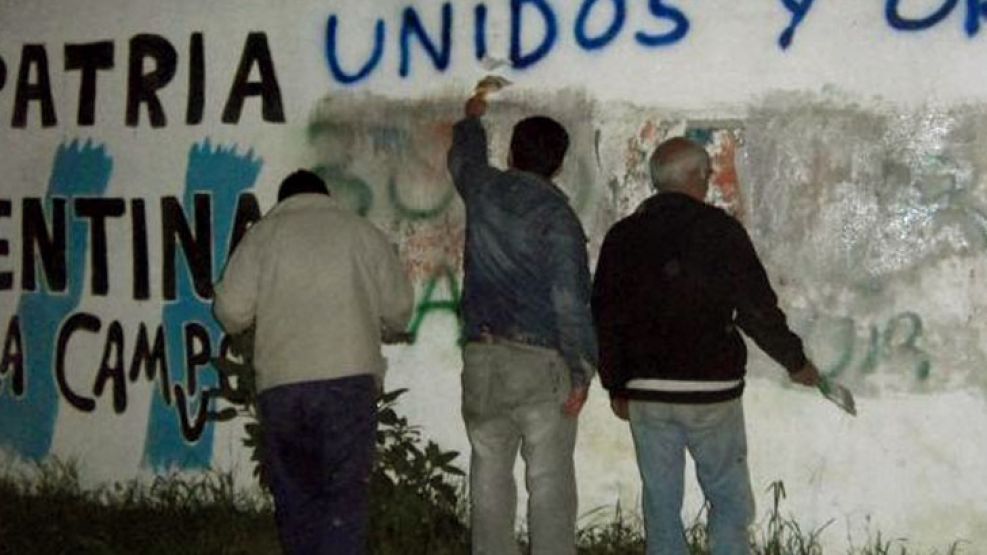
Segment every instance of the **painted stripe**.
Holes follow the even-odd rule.
[[[194,197],[196,193],[207,193],[212,195],[213,269],[213,283],[223,270],[230,242],[238,196],[254,186],[263,163],[251,150],[240,155],[234,145],[228,148],[212,145],[207,141],[193,145],[189,152],[183,203],[189,222],[194,221]],[[212,463],[214,425],[208,422],[198,440],[190,441],[183,436],[178,413],[180,400],[173,396],[171,407],[160,394],[152,400],[144,451],[144,464],[158,470],[208,468]],[[179,254],[176,266],[177,299],[163,308],[162,322],[166,330],[169,373],[172,386],[187,385],[186,348],[183,331],[185,323],[196,322],[208,329],[211,351],[216,353],[223,334],[211,311],[211,300],[201,300],[196,294],[186,260]],[[218,374],[210,364],[197,369],[197,392],[191,392],[184,409],[191,415],[197,414],[203,391],[218,384]]]
[[[50,227],[52,197],[66,198],[67,266],[67,284],[64,292],[50,292],[41,263],[36,264],[37,291],[22,293],[17,310],[19,316],[25,352],[26,386],[22,397],[0,395],[0,445],[27,459],[40,460],[49,454],[59,411],[59,394],[54,377],[54,356],[58,331],[66,317],[77,309],[82,297],[89,245],[89,231],[86,221],[73,217],[72,197],[103,197],[113,172],[113,161],[103,145],[75,140],[68,144],[59,145],[55,154],[44,206]]]

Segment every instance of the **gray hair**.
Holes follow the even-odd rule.
[[[691,173],[696,170],[700,170],[705,176],[710,164],[709,154],[700,146],[694,143],[694,148],[686,148],[678,149],[667,156],[660,156],[660,148],[653,153],[649,160],[649,165],[653,187],[659,192],[677,191],[688,185],[687,181]]]

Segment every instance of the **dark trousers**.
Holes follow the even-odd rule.
[[[361,375],[352,377],[279,386],[262,392],[259,397],[260,412],[264,433],[264,461],[269,472],[270,484],[275,502],[275,516],[281,544],[286,554],[365,554],[367,541],[369,484],[375,447],[376,415],[376,386],[373,376]]]

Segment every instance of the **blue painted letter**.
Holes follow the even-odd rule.
[[[886,7],[886,17],[890,25],[896,29],[906,31],[915,31],[927,29],[939,23],[949,15],[958,3],[958,0],[946,0],[944,4],[934,13],[925,19],[906,19],[899,14],[899,8],[900,0],[887,0]]]
[[[783,32],[779,38],[779,44],[782,49],[787,49],[791,44],[796,30],[812,6],[814,0],[781,0],[784,5],[792,14],[792,20],[789,26]]]
[[[685,37],[690,27],[690,23],[683,13],[683,12],[676,8],[663,5],[663,0],[649,0],[649,8],[652,14],[659,18],[671,20],[674,24],[673,30],[660,34],[650,34],[643,32],[638,32],[635,36],[637,41],[646,46],[656,47],[675,43]]]
[[[433,61],[436,68],[443,72],[449,65],[451,50],[452,5],[447,1],[443,6],[442,13],[441,50],[437,49],[425,31],[417,13],[412,7],[408,7],[404,10],[401,31],[401,57],[399,73],[402,77],[407,77],[410,72],[410,37],[415,35]]]
[[[536,63],[549,53],[557,37],[557,23],[555,15],[547,0],[511,0],[511,39],[510,58],[514,68],[523,69]],[[538,47],[527,53],[522,53],[522,12],[525,4],[530,4],[539,10],[545,23],[545,34]]]
[[[967,0],[968,10],[965,27],[968,36],[974,36],[979,32],[981,19],[987,17],[987,3],[984,3],[983,0]]]
[[[611,0],[615,11],[612,22],[605,32],[595,37],[589,37],[586,32],[586,25],[593,8],[597,4],[597,0],[586,0],[581,7],[576,19],[575,32],[577,43],[586,50],[590,50],[602,48],[612,41],[620,32],[626,19],[626,0]]]
[[[487,53],[486,30],[488,10],[486,4],[480,4],[475,7],[475,29],[474,40],[476,59],[481,60],[485,58]]]
[[[338,57],[338,39],[337,35],[338,27],[338,19],[336,15],[331,15],[328,20],[326,35],[326,55],[332,75],[339,83],[349,84],[355,83],[364,79],[376,68],[382,57],[385,39],[385,25],[383,20],[378,19],[375,28],[374,48],[369,60],[355,73],[349,75],[340,65]]]

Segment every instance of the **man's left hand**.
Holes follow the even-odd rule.
[[[814,387],[818,385],[821,380],[820,372],[810,360],[798,371],[790,374],[790,379],[794,382],[809,387]]]
[[[588,397],[589,386],[587,385],[573,388],[563,406],[563,411],[568,417],[577,418]]]

